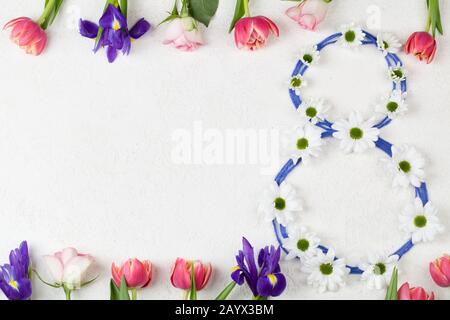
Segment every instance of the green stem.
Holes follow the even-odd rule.
[[[64,285],[63,287],[65,294],[66,300],[71,300],[71,293],[72,291],[66,287]]]
[[[215,300],[226,300],[235,287],[236,286],[236,282],[232,281],[216,298]]]
[[[258,301],[267,300],[267,297],[263,297],[258,295],[259,296],[253,296],[252,300]]]
[[[190,16],[189,15],[189,0],[182,0],[182,6],[181,10],[180,15],[182,18]]]
[[[42,14],[38,20],[37,19],[37,23],[40,25],[43,25],[50,15],[55,9],[56,3],[57,5],[57,0],[49,0],[48,4],[46,5]]]
[[[244,12],[244,16],[246,17],[250,17],[249,1],[250,0],[243,0]]]
[[[137,290],[138,289],[134,288],[132,290],[131,288],[132,300],[137,300]]]
[[[125,19],[127,19],[128,5],[128,0],[120,0],[120,9]]]

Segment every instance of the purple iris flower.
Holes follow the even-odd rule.
[[[236,257],[237,265],[231,275],[232,279],[239,285],[243,285],[245,281],[252,292],[254,297],[261,297],[266,298],[271,296],[275,297],[281,295],[286,287],[286,280],[279,265],[281,254],[280,248],[277,249],[273,246],[261,249],[258,256],[258,265],[256,265],[254,251],[254,249],[246,238],[243,238],[243,250],[239,251]]]
[[[25,241],[21,243],[20,248],[12,250],[9,257],[10,263],[0,266],[0,289],[2,290],[9,300],[27,300],[31,297],[32,291],[32,287],[29,274],[30,274],[30,260],[29,258],[27,242]]]
[[[94,50],[95,53],[101,48],[106,48],[108,61],[112,64],[118,56],[118,52],[121,51],[124,55],[128,55],[131,49],[131,39],[138,39],[143,36],[146,32],[150,30],[151,26],[143,17],[130,29],[128,29],[127,21],[119,7],[109,4],[99,21],[99,25],[87,20],[80,19],[79,27],[81,36],[97,40]],[[97,38],[100,32],[100,37],[98,40]]]

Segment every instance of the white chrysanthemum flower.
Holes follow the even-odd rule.
[[[326,119],[328,110],[331,108],[326,104],[323,99],[319,98],[319,99],[312,98],[310,99],[304,100],[297,110],[300,114],[303,119],[307,120],[314,124],[315,124]]]
[[[381,33],[377,35],[377,44],[378,48],[382,51],[385,56],[389,53],[393,54],[398,53],[402,45],[401,44],[397,37],[396,38],[393,34],[387,33]]]
[[[290,260],[296,258],[300,258],[301,262],[303,262],[317,255],[318,249],[319,244],[320,246],[320,240],[314,233],[310,232],[304,227],[296,228],[288,231],[289,238],[283,240],[283,245],[288,251],[286,259]]]
[[[429,202],[424,206],[419,198],[416,198],[413,204],[407,206],[400,216],[400,230],[404,231],[411,237],[414,244],[421,242],[433,241],[436,235],[443,232],[444,228],[439,221],[437,215],[437,211],[431,203]]]
[[[393,145],[392,150],[392,156],[393,157],[382,161],[386,162],[389,169],[394,175],[393,183],[393,187],[407,187],[411,185],[415,187],[420,187],[425,180],[425,171],[424,173],[425,159],[414,147],[411,147],[405,144],[398,147]]]
[[[368,258],[368,262],[363,263],[358,267],[364,271],[360,279],[367,282],[367,287],[370,289],[375,289],[379,290],[384,289],[388,286],[395,266],[396,266],[399,259],[399,255],[387,255],[371,254]]]
[[[401,90],[394,90],[390,95],[380,100],[380,101],[375,107],[375,112],[383,114],[387,116],[391,119],[395,119],[396,117],[404,114],[408,109],[405,99],[405,95],[403,94]]]
[[[320,53],[315,46],[311,48],[305,48],[300,50],[299,59],[304,64],[308,66],[314,65],[315,63],[316,65],[320,58]]]
[[[294,93],[298,96],[300,96],[300,89],[306,86],[307,84],[307,83],[303,76],[299,74],[300,75],[298,75],[291,77],[290,83],[290,87],[288,87],[296,92]]]
[[[338,41],[342,46],[347,47],[353,48],[361,46],[365,36],[361,28],[362,27],[356,26],[352,23],[353,24],[345,25],[341,28],[342,37],[340,37]]]
[[[277,220],[277,222],[286,227],[296,220],[296,214],[303,210],[301,203],[294,188],[286,182],[282,182],[280,186],[275,182],[273,182],[268,189],[265,190],[263,199],[260,203],[258,211],[265,214],[265,217],[267,221]]]
[[[309,274],[307,281],[308,285],[318,288],[319,292],[335,291],[344,286],[347,276],[351,271],[346,267],[344,259],[336,259],[334,250],[330,249],[326,254],[319,250],[316,256],[306,260],[301,269],[304,272]]]
[[[337,131],[333,133],[333,136],[341,141],[340,146],[346,153],[356,152],[358,153],[374,147],[380,133],[379,129],[373,127],[377,120],[373,118],[365,121],[358,112],[352,112],[350,115],[348,120],[340,120],[335,122],[332,126],[332,128]]]
[[[407,74],[407,73],[404,67],[399,63],[395,66],[393,66],[389,68],[389,75],[391,79],[395,82],[400,82],[404,80],[406,78]]]
[[[283,136],[282,141],[284,152],[287,156],[295,162],[301,158],[303,163],[308,163],[311,157],[317,157],[321,151],[321,147],[324,143],[321,137],[321,130],[309,122],[305,122],[302,126],[295,129],[287,133]]]

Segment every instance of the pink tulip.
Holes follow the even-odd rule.
[[[203,43],[202,34],[198,28],[198,24],[196,20],[191,17],[183,17],[181,18],[176,18],[171,21],[168,26],[163,44],[169,45],[170,44],[174,45],[178,49],[184,51],[191,51],[195,50],[200,47]]]
[[[435,298],[434,293],[428,294],[424,289],[420,287],[414,288],[410,288],[409,283],[408,284],[407,282],[402,285],[398,291],[398,299],[401,300],[435,300]]]
[[[254,50],[264,47],[269,36],[271,32],[278,37],[279,35],[279,30],[277,26],[273,21],[266,17],[262,16],[258,16],[256,17],[246,17],[239,20],[238,21],[235,26],[235,40],[236,46],[240,49],[245,48],[253,51]]]
[[[125,278],[126,284],[129,289],[135,289],[147,287],[150,283],[152,279],[152,266],[151,262],[147,260],[141,261],[137,259],[129,259],[124,262],[120,268],[113,263],[111,270],[113,279],[116,285],[120,287],[121,280],[123,275]]]
[[[25,53],[37,56],[41,54],[45,48],[47,41],[47,36],[45,32],[37,22],[25,17],[21,17],[8,22],[3,29],[12,28],[10,39],[19,46],[27,52]]]
[[[290,8],[286,11],[286,15],[299,24],[303,28],[307,30],[315,31],[320,23],[324,20],[327,14],[329,3],[324,0],[304,0],[300,5]]]
[[[414,32],[409,38],[404,48],[405,53],[409,54],[413,54],[421,61],[425,61],[429,64],[433,61],[437,48],[437,44],[435,38],[427,32]]]
[[[431,276],[436,284],[441,287],[450,287],[450,256],[448,255],[444,255],[444,256],[430,263],[429,268],[429,269]]]
[[[171,282],[173,286],[180,289],[187,290],[191,288],[192,266],[194,269],[194,275],[197,292],[201,290],[207,285],[212,273],[212,267],[210,263],[203,264],[201,261],[188,261],[178,257],[172,269],[171,276]]]

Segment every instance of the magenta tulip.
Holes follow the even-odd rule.
[[[434,293],[428,294],[424,289],[420,287],[416,287],[410,288],[409,283],[408,284],[407,282],[402,285],[398,291],[398,300],[435,300],[435,298]]]
[[[429,269],[431,276],[436,284],[441,287],[450,287],[450,256],[448,255],[444,255],[443,257],[439,258],[429,264]]]
[[[26,53],[37,56],[41,54],[45,48],[47,41],[47,36],[44,30],[40,26],[39,24],[29,18],[22,17],[9,21],[4,27],[4,29],[12,28],[10,39],[15,43],[21,48],[25,50]]]
[[[192,268],[194,268],[194,275],[197,292],[198,291],[202,290],[207,284],[210,279],[212,272],[212,267],[210,263],[203,264],[200,260],[193,261],[189,261],[178,257],[172,269],[171,276],[171,282],[174,287],[185,290],[189,290],[191,288]]]
[[[436,41],[430,33],[426,32],[414,32],[409,38],[404,48],[405,53],[414,55],[421,61],[426,61],[428,65],[433,61],[437,49],[437,45]]]
[[[136,259],[129,259],[123,263],[120,267],[116,266],[113,262],[111,269],[113,279],[118,288],[120,286],[121,280],[124,275],[126,284],[129,289],[137,289],[147,287],[151,283],[152,277],[152,266],[151,262],[147,260],[141,261],[135,258]]]
[[[256,50],[260,48],[264,47],[271,33],[272,33],[278,37],[279,35],[279,30],[277,26],[273,21],[266,17],[262,16],[257,16],[255,17],[248,17],[242,18],[236,23],[235,28],[235,41],[236,45],[239,49],[243,49]]]
[[[303,28],[307,30],[315,31],[320,23],[324,20],[327,14],[330,1],[320,0],[305,0],[298,5],[290,8],[286,11],[286,15],[299,24]]]

